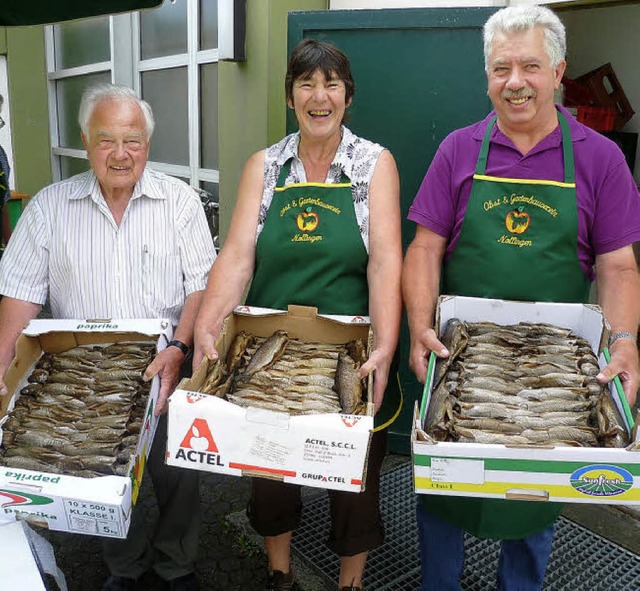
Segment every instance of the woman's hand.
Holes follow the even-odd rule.
[[[194,350],[192,364],[193,371],[196,371],[205,357],[211,361],[214,361],[219,358],[215,345],[221,331],[220,327],[212,326],[208,326],[203,323],[197,323],[194,332]]]
[[[373,371],[373,400],[376,414],[378,412],[382,404],[388,380],[389,372],[393,356],[393,353],[390,354],[380,349],[374,349],[371,353],[367,361],[362,365],[358,371],[358,377],[365,380]]]

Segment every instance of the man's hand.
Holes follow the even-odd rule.
[[[392,356],[379,349],[374,349],[371,353],[368,359],[358,370],[358,379],[366,379],[370,373],[374,371],[373,390],[373,400],[376,414],[378,412],[382,404],[388,380],[389,372],[392,360]]]
[[[40,305],[25,301],[12,298],[5,296],[0,299],[0,396],[5,396],[9,393],[5,383],[5,374],[12,362],[15,355],[15,345],[24,327],[28,325],[29,321],[36,317],[41,309]]]
[[[610,382],[617,375],[621,380],[626,398],[631,407],[635,404],[637,394],[640,381],[640,372],[637,345],[630,339],[618,339],[610,346],[611,361],[596,377],[597,381],[604,384]]]
[[[161,350],[144,372],[143,379],[148,382],[157,374],[160,378],[160,390],[157,404],[154,414],[156,417],[164,414],[167,410],[168,399],[173,392],[178,382],[181,366],[186,356],[177,347],[171,346]]]
[[[433,351],[440,357],[446,358],[451,354],[438,338],[434,330],[430,328],[418,334],[412,334],[409,363],[420,384],[425,382],[430,353]]]

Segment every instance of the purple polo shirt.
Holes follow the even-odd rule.
[[[612,141],[578,122],[562,106],[556,106],[567,118],[572,136],[576,175],[578,215],[578,257],[585,273],[592,281],[594,277],[593,267],[596,255],[611,252],[640,240],[640,195],[621,151]],[[483,138],[489,122],[495,113],[490,113],[484,121],[452,132],[441,144],[427,172],[408,214],[409,219],[448,239],[445,260],[449,257],[456,245],[471,192],[473,177]],[[524,157],[495,125],[492,131],[486,174],[491,176],[524,179],[564,181],[564,169],[560,125]]]

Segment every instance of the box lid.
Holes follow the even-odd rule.
[[[33,319],[22,332],[28,336],[36,336],[52,332],[135,332],[147,335],[161,334],[171,327],[169,319]]]

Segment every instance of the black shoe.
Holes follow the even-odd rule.
[[[137,582],[136,579],[125,577],[111,575],[104,584],[101,591],[135,591]]]
[[[199,586],[197,580],[194,573],[189,573],[182,576],[168,581],[168,587],[170,591],[199,591]]]
[[[363,587],[356,587],[352,585],[348,586],[342,587],[340,591],[363,591]]]
[[[270,571],[266,589],[266,591],[291,591],[295,577],[293,570],[286,574],[278,570]]]

